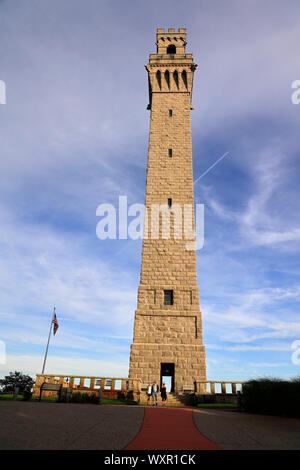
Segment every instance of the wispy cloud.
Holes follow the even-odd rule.
[[[210,376],[221,375],[238,378],[255,372],[254,364],[277,364],[282,373],[293,373],[283,365],[288,361],[288,340],[300,336],[297,314],[299,307],[299,240],[300,236],[299,197],[299,107],[290,104],[291,81],[298,78],[299,2],[291,0],[288,8],[279,1],[215,1],[191,0],[189,9],[178,1],[124,3],[75,0],[71,2],[30,0],[0,3],[0,38],[2,49],[0,77],[7,84],[7,104],[0,109],[0,139],[1,221],[0,250],[1,338],[6,338],[9,357],[8,368],[39,371],[51,310],[56,305],[61,326],[49,356],[49,369],[56,373],[58,363],[64,373],[124,374],[132,330],[141,259],[141,242],[100,240],[96,238],[96,207],[103,202],[117,202],[119,194],[126,194],[131,202],[144,202],[149,121],[147,79],[144,67],[149,53],[155,51],[155,27],[187,26],[188,46],[199,66],[194,80],[192,129],[195,179],[213,165],[215,155],[221,155],[230,148],[230,157],[215,165],[195,187],[196,201],[205,202],[205,244],[198,257],[198,276]]]
[[[69,358],[65,356],[53,356],[53,355],[48,358],[45,372],[49,374],[66,375],[84,375],[114,377],[122,377],[126,378],[128,375],[128,364],[126,361],[122,362],[117,362],[114,360],[99,360],[87,358]],[[0,374],[6,373],[13,370],[19,370],[30,374],[35,378],[35,374],[40,372],[43,361],[43,356],[25,355],[20,356],[16,355],[9,355],[5,366],[1,365]]]
[[[242,236],[242,244],[243,248],[247,242],[250,245],[265,246],[277,248],[281,246],[286,247],[286,242],[294,242],[300,240],[300,221],[298,217],[293,211],[294,207],[282,207],[283,204],[278,203],[278,199],[288,184],[291,170],[288,170],[284,163],[284,156],[276,154],[277,149],[273,147],[270,149],[261,151],[260,160],[254,160],[252,166],[249,170],[249,182],[253,189],[251,194],[246,202],[243,195],[240,196],[244,206],[242,210],[238,207],[234,209],[224,206],[213,194],[212,188],[208,186],[203,186],[202,189],[205,195],[206,202],[215,215],[221,219],[235,223]],[[297,245],[293,245],[297,251]],[[281,211],[276,210],[279,206]]]

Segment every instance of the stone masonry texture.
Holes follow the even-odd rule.
[[[199,303],[199,291],[197,286],[196,263],[196,250],[186,248],[191,245],[195,233],[191,125],[190,119],[193,76],[197,66],[193,62],[192,54],[186,54],[186,31],[181,27],[177,32],[173,28],[166,32],[162,29],[157,30],[157,54],[150,54],[150,59],[146,67],[149,79],[149,95],[150,103],[148,107],[151,111],[145,204],[147,212],[145,220],[140,282],[137,309],[135,313],[134,335],[131,347],[129,377],[141,379],[144,384],[160,381],[161,367],[162,362],[174,364],[175,391],[180,392],[184,386],[192,386],[195,381],[206,381],[205,349],[202,342],[202,321]],[[173,290],[173,305],[164,305],[164,290]],[[189,207],[190,223],[191,231],[187,234],[184,230],[186,219],[184,210],[185,206]],[[170,231],[164,232],[164,224],[170,221]],[[168,199],[172,199],[172,208],[168,207]]]

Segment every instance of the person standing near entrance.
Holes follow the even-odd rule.
[[[159,389],[159,387],[155,380],[152,386],[152,394],[153,406],[156,405],[157,407],[157,400]]]
[[[166,404],[167,398],[167,392],[165,383],[162,384],[161,393],[162,403],[163,405]]]
[[[147,392],[147,404],[151,403],[150,402],[150,399],[152,395],[152,386],[150,385],[148,385]]]

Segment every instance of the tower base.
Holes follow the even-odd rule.
[[[171,377],[171,392],[181,393],[185,387],[192,387],[195,382],[206,382],[206,376],[205,348],[203,345],[173,344],[141,343],[134,342],[131,346],[131,357],[129,376],[132,379],[141,379],[142,384],[151,384],[155,381],[161,386],[163,381],[163,377]]]

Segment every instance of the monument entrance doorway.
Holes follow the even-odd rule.
[[[160,382],[160,386],[161,388],[163,383],[166,383],[168,389],[168,385],[170,382],[170,392],[174,392],[175,390],[175,364],[173,363],[161,363],[161,371]]]

